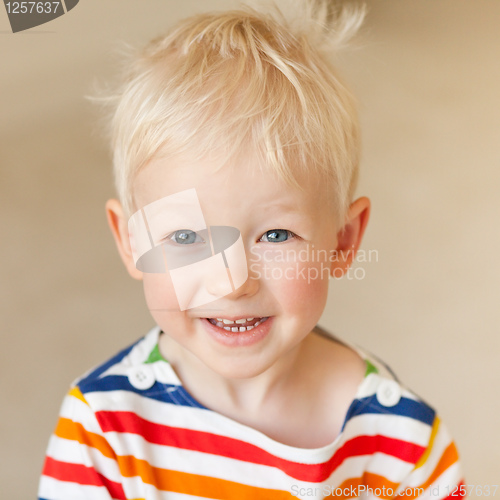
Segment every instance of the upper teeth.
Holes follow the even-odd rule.
[[[227,325],[236,324],[243,324],[251,321],[255,319],[253,318],[239,319],[234,321],[232,320],[220,318],[216,318],[218,322],[221,322]]]

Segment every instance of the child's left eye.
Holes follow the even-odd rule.
[[[191,230],[185,229],[181,229],[183,230],[178,230],[168,235],[166,239],[170,242],[180,245],[190,245],[196,243],[203,243],[204,241],[199,234]]]
[[[267,231],[262,235],[259,241],[269,242],[276,243],[282,242],[297,236],[294,233],[288,230],[284,229],[274,229]]]

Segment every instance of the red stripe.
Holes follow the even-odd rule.
[[[102,483],[107,489],[113,499],[118,500],[127,500],[125,493],[121,484],[110,480],[106,477],[99,473],[97,473]]]
[[[368,455],[378,452],[393,456],[410,463],[415,464],[426,449],[413,443],[378,435],[374,436],[358,436],[345,442],[327,462],[312,464],[306,464],[289,461],[276,456],[256,446],[240,440],[206,432],[162,425],[146,420],[131,412],[114,412],[102,411],[95,414],[104,432],[123,432],[136,434],[141,436],[148,442],[165,446],[169,446],[217,455],[252,463],[275,467],[281,470],[294,479],[312,482],[321,482],[327,479],[337,467],[350,457]]]
[[[69,463],[56,460],[50,457],[46,457],[42,474],[61,481],[76,483],[81,485],[92,486],[105,487],[111,495],[113,499],[120,500],[127,500],[121,484],[110,480],[98,472],[93,468],[81,464]]]

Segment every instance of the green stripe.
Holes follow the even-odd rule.
[[[147,363],[153,363],[157,361],[163,361],[168,362],[162,355],[160,352],[158,343],[156,344],[154,348],[149,355],[148,359],[144,362]]]
[[[367,359],[365,359],[366,367],[365,377],[372,373],[377,373],[380,371]]]

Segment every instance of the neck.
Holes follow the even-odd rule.
[[[227,414],[244,412],[249,415],[259,413],[271,400],[275,405],[277,399],[282,399],[292,390],[296,390],[297,374],[301,360],[309,342],[310,336],[294,347],[264,372],[247,378],[229,378],[213,370],[193,354],[165,334],[162,340],[162,349],[168,353],[168,359],[186,389],[194,398],[207,407]]]

